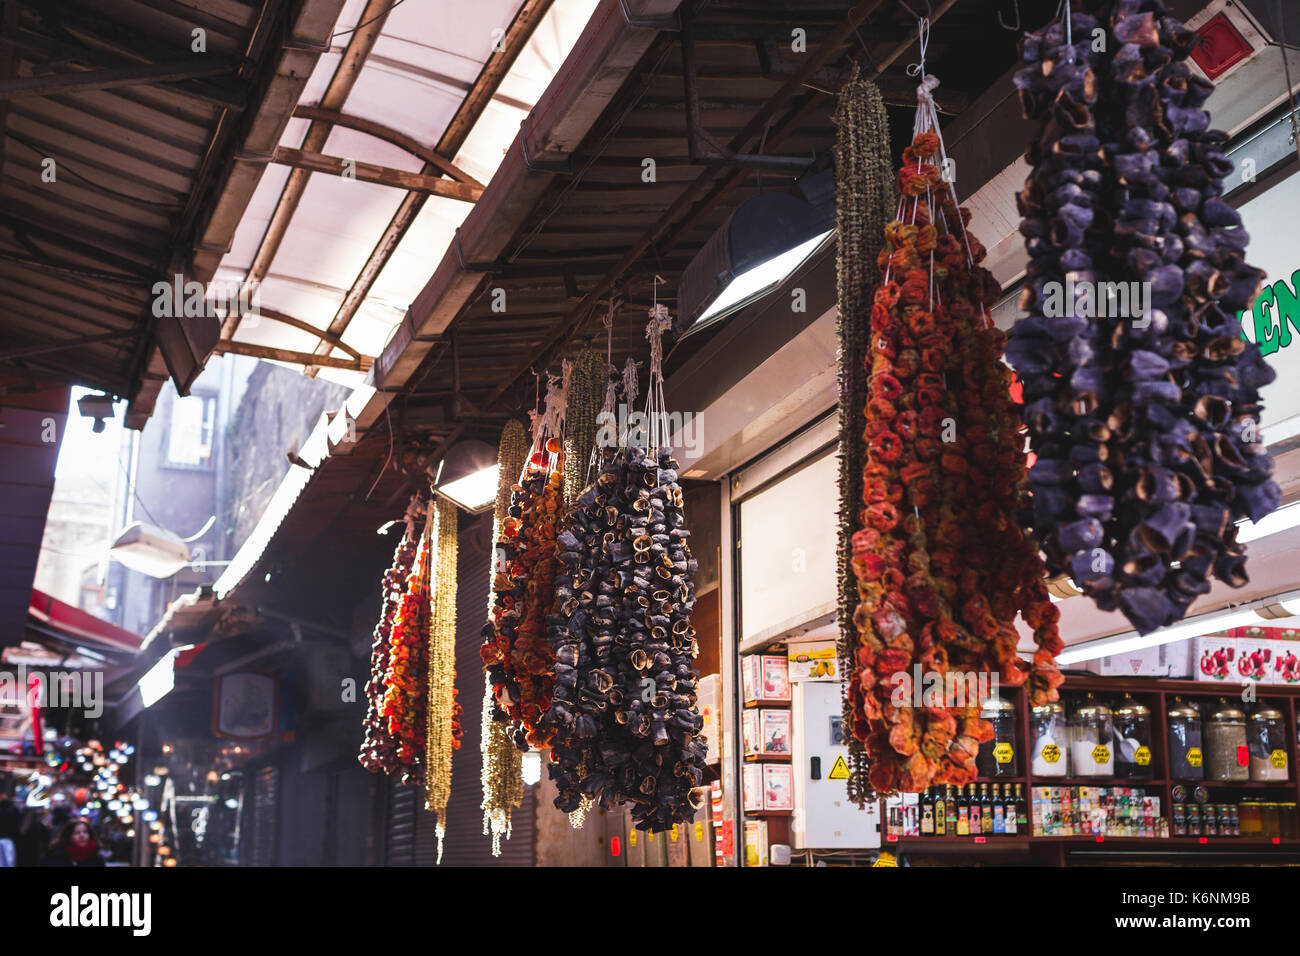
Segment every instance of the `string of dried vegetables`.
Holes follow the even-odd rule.
[[[386,690],[381,709],[389,733],[395,741],[398,765],[393,772],[403,784],[423,781],[426,740],[428,660],[428,637],[431,620],[430,587],[430,568],[432,556],[430,522],[424,520],[418,544],[414,565],[395,613],[389,645],[389,659],[385,679]]]
[[[586,349],[576,357],[566,398],[566,412],[564,438],[565,456],[564,502],[571,505],[592,477],[592,450],[595,446],[598,414],[604,401],[608,377],[606,359],[595,350]]]
[[[652,451],[623,447],[603,455],[599,478],[579,496],[558,539],[563,569],[556,581],[557,609],[549,631],[556,654],[556,693],[546,720],[556,729],[549,772],[557,787],[556,807],[571,813],[589,799],[608,809],[627,801],[637,828],[659,832],[691,818],[703,804],[705,740],[698,736],[702,724],[697,695],[698,674],[691,665],[699,649],[689,618],[694,605],[693,577],[698,565],[691,556],[676,463],[660,439],[663,410],[661,335],[668,325],[666,308],[651,310],[651,378],[647,407]]]
[[[546,634],[546,619],[554,600],[554,582],[557,563],[555,546],[556,530],[562,508],[564,456],[557,426],[562,417],[559,386],[553,382],[548,394],[546,414],[538,420],[532,448],[521,477],[512,487],[511,503],[497,548],[501,556],[501,568],[494,573],[493,589],[495,596],[491,620],[484,626],[480,655],[490,678],[499,707],[508,718],[517,748],[549,746],[551,730],[540,721],[550,704],[554,683],[554,655]]]
[[[1003,343],[987,314],[999,291],[991,275],[979,265],[985,251],[966,229],[970,213],[957,208],[954,191],[941,175],[942,147],[931,93],[938,80],[922,76],[914,141],[904,152],[896,184],[900,199],[897,218],[884,228],[885,243],[876,262],[885,273],[871,306],[862,525],[853,538],[853,565],[861,598],[855,612],[858,640],[850,691],[853,734],[866,745],[872,786],[880,792],[921,790],[932,784],[963,784],[975,778],[978,743],[991,738],[992,726],[980,719],[978,698],[915,701],[908,689],[914,664],[940,677],[943,686],[971,686],[965,677],[992,671],[1006,684],[1027,683],[1032,703],[1055,699],[1061,678],[1053,659],[1061,646],[1037,553],[1012,520],[1025,461],[999,359]],[[1015,614],[1023,613],[1040,648],[1031,666],[1018,657]]]
[[[885,224],[892,219],[895,204],[888,117],[882,97],[875,84],[859,76],[857,64],[841,89],[832,119],[837,128],[835,151],[837,247],[839,429],[838,433],[839,517],[837,564],[840,584],[838,606],[840,674],[850,674],[854,668],[858,634],[852,618],[858,601],[857,585],[851,570],[852,536],[857,527],[865,452],[857,411],[866,405],[866,348],[872,291],[881,276],[875,262]],[[868,775],[869,767],[862,741],[851,735],[846,738],[849,776],[846,782],[849,798],[861,807],[874,797]],[[852,700],[844,683],[844,726],[852,726]]]
[[[481,723],[482,786],[483,834],[491,837],[493,857],[500,856],[502,839],[509,839],[511,831],[511,816],[514,808],[521,806],[523,797],[522,756],[512,738],[506,716],[497,705],[490,676],[485,673]],[[510,420],[503,428],[498,451],[498,489],[493,515],[494,566],[491,573],[495,576],[497,570],[496,543],[502,540],[502,525],[508,516],[514,479],[523,471],[529,452],[529,445],[523,425],[518,420]],[[496,594],[489,594],[488,615],[492,615]]]
[[[431,618],[428,639],[427,726],[425,769],[426,809],[436,815],[437,862],[441,862],[448,800],[451,788],[453,751],[459,749],[463,735],[460,720],[463,709],[456,699],[455,677],[457,572],[458,560],[458,510],[456,505],[439,496],[431,506],[432,518]]]
[[[403,536],[395,550],[392,564],[382,579],[380,616],[373,633],[370,674],[365,687],[367,710],[363,725],[363,740],[358,761],[367,771],[390,773],[397,771],[400,765],[397,755],[397,744],[388,730],[388,722],[382,713],[394,618],[415,562],[419,534],[416,514],[423,511],[423,501],[417,495],[411,499],[406,512]]]
[[[1103,610],[1119,609],[1141,634],[1175,622],[1210,585],[1211,574],[1233,587],[1246,584],[1244,546],[1236,541],[1236,519],[1258,521],[1275,509],[1281,498],[1259,430],[1259,389],[1275,378],[1256,345],[1243,339],[1234,317],[1251,304],[1263,275],[1242,258],[1248,241],[1239,214],[1220,199],[1232,163],[1224,156],[1225,133],[1209,129],[1210,116],[1202,107],[1214,88],[1185,63],[1196,37],[1156,0],[1078,2],[1080,12],[1025,37],[1017,80],[1025,115],[1040,124],[1027,155],[1032,171],[1019,200],[1030,263],[1021,306],[1029,314],[1016,325],[1008,355],[1025,385],[1025,419],[1037,459],[1029,474],[1034,500],[1032,521],[1054,573],[1069,573]],[[1105,32],[1105,50],[1094,50],[1093,31]],[[1113,302],[1101,289],[1128,293]]]

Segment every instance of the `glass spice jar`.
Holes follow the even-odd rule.
[[[977,757],[978,772],[981,778],[1018,777],[1018,757],[1016,745],[1016,716],[1015,705],[1005,698],[994,697],[986,700],[981,710],[981,717],[993,725],[993,738],[980,745]]]
[[[1263,838],[1269,840],[1281,838],[1280,804],[1273,802],[1264,802],[1261,804],[1262,834]]]
[[[1295,840],[1300,839],[1300,821],[1297,817],[1297,803],[1292,802],[1280,804],[1280,831],[1282,840]]]
[[[1247,781],[1250,775],[1247,748],[1246,715],[1228,703],[1225,699],[1221,699],[1220,704],[1207,720],[1206,729],[1208,779],[1216,781]]]
[[[1203,756],[1201,719],[1198,710],[1177,696],[1167,713],[1170,772],[1171,778],[1177,780],[1202,780],[1205,772]]]
[[[1263,831],[1262,806],[1259,800],[1243,800],[1238,807],[1238,828],[1240,836],[1257,838],[1261,837]]]
[[[1147,707],[1126,694],[1121,704],[1114,712],[1114,771],[1117,776],[1129,779],[1150,779],[1154,772],[1151,743],[1151,713]]]
[[[1090,693],[1077,709],[1070,722],[1071,757],[1074,775],[1082,777],[1101,777],[1114,775],[1114,724],[1110,708],[1098,701]]]
[[[1062,777],[1067,775],[1068,763],[1068,741],[1065,709],[1062,704],[1054,702],[1032,707],[1030,723],[1030,735],[1032,739],[1031,758],[1032,773],[1036,777]]]
[[[1251,780],[1264,782],[1285,781],[1289,777],[1285,733],[1284,717],[1281,711],[1266,706],[1256,709],[1250,716],[1247,729],[1249,756],[1249,772]]]

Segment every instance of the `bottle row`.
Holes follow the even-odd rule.
[[[923,794],[900,794],[886,798],[886,833],[891,838],[914,836],[1018,835],[1028,833],[1028,806],[1021,784],[986,784],[957,787],[948,786],[928,788]]]
[[[1161,798],[1140,788],[1074,786],[1058,787],[1041,786],[1033,788],[1031,812],[1034,836],[1069,836],[1168,837],[1170,824],[1161,815]]]

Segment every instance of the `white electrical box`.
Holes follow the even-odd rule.
[[[793,844],[798,849],[840,849],[877,848],[881,845],[879,801],[871,801],[864,810],[848,799],[846,788],[847,770],[847,749],[843,740],[841,686],[839,682],[801,681],[793,685],[792,708],[792,756],[795,786],[795,808],[791,825]]]

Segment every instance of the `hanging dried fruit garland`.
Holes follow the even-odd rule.
[[[483,834],[491,837],[493,857],[501,855],[501,839],[510,839],[511,815],[514,808],[521,806],[524,790],[521,753],[514,743],[505,714],[497,706],[490,676],[485,674],[481,726]],[[503,523],[508,516],[514,479],[522,472],[529,453],[529,445],[523,425],[518,420],[510,420],[503,429],[498,450],[498,489],[493,518],[493,543],[501,540]],[[492,614],[496,595],[489,595],[488,614]],[[491,573],[495,576],[497,559],[495,550]]]
[[[381,611],[372,642],[370,676],[366,685],[367,711],[363,726],[364,735],[359,760],[363,767],[370,772],[395,773],[401,765],[397,757],[397,745],[388,730],[388,720],[382,714],[393,625],[397,610],[414,565],[419,535],[416,514],[424,508],[417,495],[412,498],[406,513],[405,532],[395,551],[392,565],[385,574],[382,583]]]
[[[1074,3],[1080,11],[1025,37],[1017,80],[1025,115],[1040,124],[1027,155],[1032,171],[1018,199],[1030,262],[1021,306],[1029,315],[1017,323],[1007,352],[1025,386],[1024,418],[1037,459],[1029,475],[1034,498],[1032,521],[1054,573],[1066,573],[1105,610],[1119,609],[1141,634],[1177,622],[1215,576],[1233,587],[1246,584],[1244,546],[1236,541],[1236,519],[1260,520],[1276,508],[1281,498],[1259,430],[1259,389],[1275,378],[1256,345],[1243,339],[1235,315],[1251,306],[1263,274],[1242,259],[1248,239],[1239,214],[1220,199],[1231,164],[1224,155],[1225,134],[1211,129],[1203,105],[1214,88],[1185,62],[1196,38],[1156,0]],[[1104,52],[1093,50],[1093,30],[1108,30]],[[1067,280],[1074,280],[1091,297],[1077,300]],[[1101,292],[1107,286],[1125,294],[1122,301]],[[1150,293],[1147,312],[1133,306]]]
[[[389,645],[389,657],[385,680],[386,688],[380,713],[387,721],[387,731],[395,741],[398,766],[392,771],[402,783],[423,782],[426,739],[428,662],[428,640],[431,617],[430,599],[431,529],[426,520],[419,541],[415,562],[395,614]]]
[[[647,405],[652,453],[635,446],[604,454],[598,480],[580,495],[558,540],[563,570],[556,582],[557,609],[550,628],[556,656],[556,690],[547,719],[556,729],[549,771],[557,786],[556,807],[572,813],[588,798],[608,809],[627,801],[637,828],[659,832],[691,818],[704,802],[705,751],[697,694],[698,673],[691,667],[698,648],[689,618],[694,605],[693,578],[698,563],[691,557],[677,470],[658,422],[663,419],[662,333],[669,326],[666,308],[652,309],[650,394]]]
[[[965,230],[970,214],[957,208],[953,191],[941,176],[942,147],[931,92],[938,81],[925,76],[920,91],[916,134],[898,174],[899,216],[885,228],[886,242],[878,259],[886,280],[876,289],[871,313],[862,528],[853,537],[853,565],[861,599],[855,613],[859,642],[850,688],[854,734],[867,745],[871,784],[880,792],[921,790],[932,784],[962,784],[975,778],[978,744],[991,738],[992,726],[979,718],[979,700],[928,701],[916,707],[910,692],[899,703],[900,673],[911,679],[915,663],[925,672],[959,677],[992,671],[1006,684],[1027,684],[1032,703],[1055,699],[1061,678],[1053,660],[1061,645],[1037,553],[1012,520],[1025,465],[1005,372],[999,360],[1003,342],[986,315],[999,290],[991,275],[979,266],[985,251]],[[1017,656],[1014,617],[1022,612],[1040,648],[1031,666]]]
[[[428,637],[427,726],[425,769],[426,809],[436,815],[437,862],[441,863],[447,804],[450,796],[453,751],[460,748],[462,733],[460,719],[463,708],[456,702],[455,675],[456,612],[458,549],[457,537],[458,513],[456,505],[439,496],[431,507],[433,526],[431,534],[434,558],[432,572],[431,619]]]
[[[497,545],[504,567],[494,574],[493,589],[495,596],[492,619],[482,631],[485,642],[479,651],[499,705],[512,723],[513,740],[520,749],[548,746],[551,732],[540,720],[549,707],[554,685],[554,655],[546,634],[546,617],[553,605],[556,562],[555,537],[562,506],[564,456],[557,423],[561,420],[560,391],[553,383],[548,398],[546,415],[540,420],[533,446],[520,481],[512,487],[512,501]]]
[[[885,224],[893,218],[895,202],[888,117],[882,97],[876,85],[858,76],[856,63],[849,79],[840,90],[833,119],[837,128],[835,151],[836,186],[839,404],[839,527],[837,556],[840,587],[838,603],[840,674],[849,674],[854,668],[858,633],[852,618],[858,601],[857,584],[851,571],[852,537],[857,525],[865,452],[859,416],[866,401],[866,352],[872,291],[881,277],[875,261]],[[846,782],[849,798],[861,806],[874,797],[867,774],[868,767],[862,742],[850,734],[847,743],[849,776]],[[844,724],[852,726],[852,700],[844,683]]]

